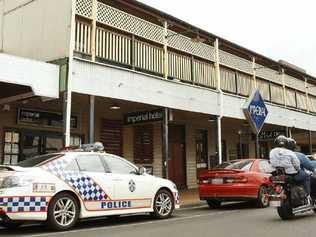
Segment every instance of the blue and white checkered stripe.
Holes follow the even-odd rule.
[[[79,172],[69,171],[65,171],[66,166],[69,165],[67,161],[61,158],[51,162],[43,168],[45,169],[64,181],[76,191],[84,201],[95,201],[106,200],[108,197],[99,185],[95,183],[95,181],[90,177],[86,175]]]
[[[32,212],[43,212],[47,211],[47,209],[50,197],[1,197],[0,200],[0,208],[4,210],[7,213]]]

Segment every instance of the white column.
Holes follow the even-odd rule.
[[[286,98],[286,93],[285,78],[285,72],[283,68],[281,70],[281,75],[283,90],[284,105],[286,107],[287,107]]]
[[[221,120],[223,113],[223,93],[221,89],[221,82],[220,71],[219,52],[219,42],[218,37],[215,41],[215,70],[217,83],[217,87],[219,98],[219,115],[217,118],[217,137],[218,157],[218,161],[220,165],[222,162],[222,137],[221,124]]]
[[[164,39],[164,47],[163,45],[164,53],[164,69],[163,74],[164,72],[164,78],[167,79],[168,79],[169,71],[168,54],[168,22],[166,21],[164,21],[164,29],[163,33]]]
[[[96,54],[96,30],[97,12],[97,5],[98,1],[97,0],[93,0],[92,3],[92,23],[91,40],[91,49],[92,61],[95,62]]]
[[[65,113],[64,118],[65,116],[64,133],[65,146],[68,147],[70,146],[71,125],[71,114],[72,94],[72,84],[73,64],[73,58],[75,46],[75,27],[76,1],[72,0],[72,10],[71,15],[72,13],[71,21],[69,49],[69,55],[68,70],[67,91],[65,101],[66,106]]]
[[[310,112],[310,108],[309,97],[309,92],[308,90],[309,86],[308,88],[307,78],[305,76],[304,80],[305,78],[305,87],[306,101],[307,112]]]
[[[254,89],[258,89],[256,75],[256,64],[255,57],[252,57],[252,62],[253,76],[254,85]]]

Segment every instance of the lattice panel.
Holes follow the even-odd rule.
[[[76,0],[76,14],[83,16],[83,17],[92,18],[92,0]]]
[[[168,41],[168,46],[181,51],[186,52],[193,55],[212,61],[214,61],[214,54],[215,52],[214,47],[198,42],[193,42],[191,38],[190,38],[169,30],[168,33],[169,36]]]
[[[76,24],[75,43],[75,51],[86,54],[91,54],[91,25],[87,24],[83,22],[77,21]]]
[[[256,68],[257,68],[256,72],[256,76],[273,82],[278,84],[282,85],[282,80],[281,76],[279,72],[263,66],[259,64],[256,64]]]
[[[155,42],[162,43],[163,41],[163,27],[154,24],[119,10],[99,2],[98,1],[97,10],[98,8],[97,15],[97,21],[107,25],[121,30],[150,40]]]
[[[236,72],[225,68],[220,68],[221,87],[222,90],[230,92],[235,93],[237,92],[236,81]]]
[[[262,80],[258,79],[256,80],[257,82],[257,87],[259,90],[264,100],[268,100],[269,102],[270,98],[269,87],[269,82]]]
[[[298,92],[296,93],[297,103],[297,108],[304,110],[307,110],[307,106],[306,101],[307,103],[306,94]]]
[[[135,43],[134,47],[135,63],[135,67],[161,74],[163,74],[163,51],[162,49],[140,41],[136,40]]]
[[[295,91],[290,89],[286,88],[286,94],[285,92],[286,99],[285,97],[286,105],[292,107],[296,107],[296,98]]]
[[[216,87],[216,83],[215,68],[213,64],[203,62],[195,60],[194,61],[194,82],[195,84],[209,87],[214,88]]]
[[[168,52],[169,72],[169,76],[173,77],[173,78],[182,80],[187,81],[192,81],[191,72],[191,58],[189,57],[178,54],[172,52]]]
[[[123,35],[107,31],[101,28],[98,28],[96,32],[96,56],[101,58],[123,64],[131,65],[131,38],[127,37]]]
[[[219,56],[220,60],[220,63],[229,67],[231,67],[247,73],[252,74],[253,72],[252,66],[252,62],[229,53],[224,51],[220,50]]]
[[[244,96],[249,96],[252,92],[254,88],[254,84],[252,76],[250,76],[246,74],[238,73],[237,76],[237,93]]]
[[[271,90],[271,101],[275,103],[284,105],[284,98],[283,87],[275,84],[271,84],[270,86]]]
[[[289,87],[294,88],[297,90],[299,90],[303,92],[305,92],[305,82],[304,80],[300,80],[296,78],[285,74],[284,76],[285,78],[285,85]]]

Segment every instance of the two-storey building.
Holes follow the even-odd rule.
[[[316,79],[304,71],[283,61],[275,61],[196,27],[158,10],[133,0],[0,0],[0,62],[0,118],[0,154],[2,163],[14,163],[36,154],[58,151],[64,145],[77,145],[83,142],[102,141],[108,152],[120,155],[140,165],[146,166],[156,175],[170,177],[179,187],[192,188],[197,187],[197,176],[199,171],[222,161],[247,157],[267,157],[274,137],[280,133],[289,134],[296,138],[302,151],[308,153],[313,151],[312,141],[316,127]],[[259,89],[266,103],[269,113],[257,146],[255,138],[242,110],[247,99],[255,89]],[[217,24],[215,20],[209,24]]]

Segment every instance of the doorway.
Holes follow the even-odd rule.
[[[169,159],[168,167],[169,179],[173,181],[177,186],[180,189],[185,189],[186,187],[186,172],[185,159],[186,155],[185,146],[185,127],[181,125],[170,125],[169,128]]]

